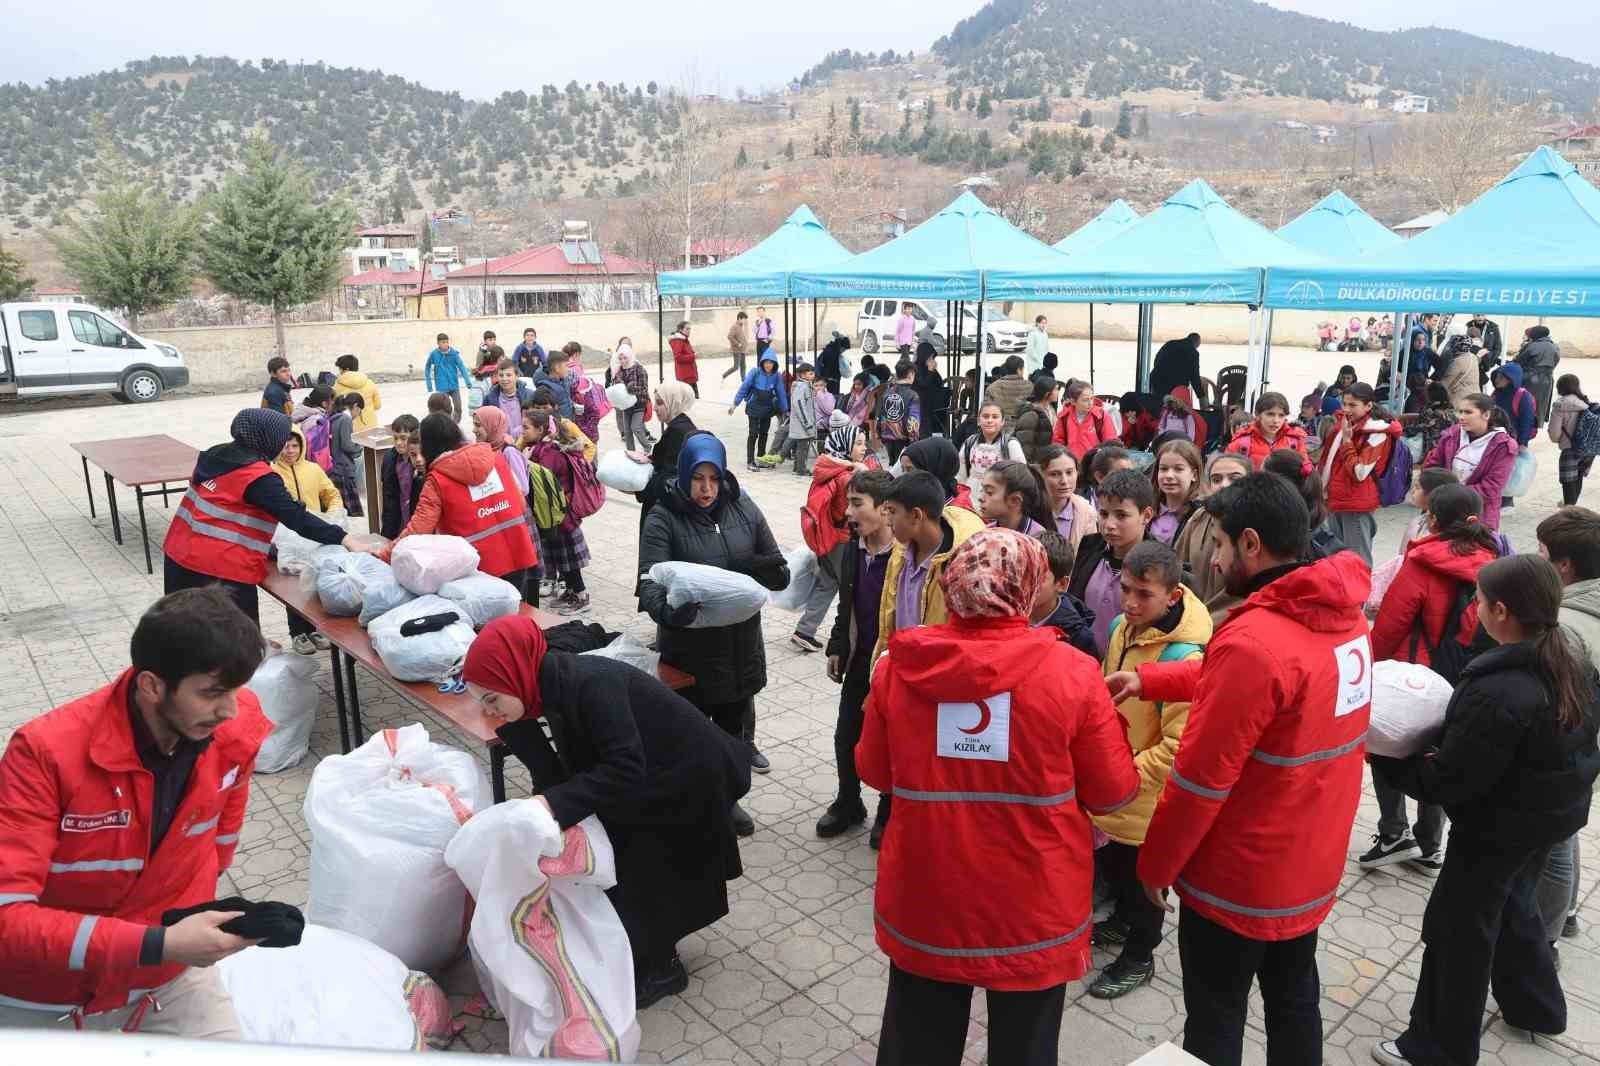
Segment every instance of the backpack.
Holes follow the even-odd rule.
[[[337,375],[330,371],[322,371],[317,374],[316,385],[325,385],[331,388],[335,386],[337,382]]]
[[[1404,502],[1411,491],[1414,459],[1403,438],[1396,438],[1391,441],[1391,451],[1383,471],[1378,478],[1379,501],[1381,506],[1391,506]]]
[[[1585,458],[1600,455],[1600,404],[1591,403],[1579,415],[1571,435],[1573,450]]]
[[[302,372],[295,380],[296,387],[309,389],[313,386],[313,382],[308,372]]]
[[[606,491],[604,485],[599,481],[594,466],[580,454],[567,454],[566,457],[571,475],[573,487],[568,500],[568,518],[574,522],[580,521],[597,512],[606,501]]]
[[[806,502],[801,508],[800,521],[803,539],[807,547],[820,559],[825,556],[835,547],[848,538],[845,526],[835,524],[831,512],[836,489],[835,478],[825,481],[814,480],[808,491]]]
[[[973,432],[966,438],[962,446],[961,454],[962,464],[969,471],[971,467],[971,455],[974,448],[981,438],[974,421],[972,425]],[[1015,435],[1009,430],[1003,430],[996,443],[1002,460],[1009,457],[1009,445]]]
[[[316,417],[307,420],[301,427],[305,437],[308,454],[307,458],[315,462],[326,472],[332,472],[333,462],[331,440],[331,428],[327,417]]]
[[[916,394],[907,386],[897,384],[886,389],[877,418],[880,439],[900,440],[907,438],[910,419],[911,404]]]
[[[1468,643],[1464,644],[1459,639],[1462,622],[1475,599],[1476,583],[1463,581],[1458,583],[1456,594],[1436,645],[1428,642],[1424,628],[1423,616],[1419,613],[1412,629],[1411,650],[1412,661],[1416,660],[1419,647],[1426,647],[1430,657],[1429,668],[1453,686],[1458,684],[1462,671],[1476,656],[1494,646],[1494,641],[1488,636],[1481,623],[1476,626]]]
[[[527,465],[529,485],[528,501],[535,526],[542,531],[552,531],[562,526],[567,517],[568,505],[567,496],[555,474],[540,463],[531,460]]]

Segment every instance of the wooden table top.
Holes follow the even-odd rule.
[[[187,481],[192,476],[199,453],[198,449],[164,434],[92,441],[73,442],[71,447],[118,482],[131,486]]]
[[[261,587],[270,595],[301,615],[343,652],[365,666],[387,687],[401,696],[427,707],[479,740],[491,745],[499,742],[494,729],[483,716],[476,700],[465,694],[442,694],[434,683],[399,681],[390,674],[374,650],[366,629],[353,617],[337,617],[326,614],[315,594],[302,593],[299,576],[283,574],[273,565]],[[659,664],[657,678],[671,689],[684,689],[695,683],[692,676],[672,666]],[[523,604],[521,613],[547,629],[573,620]]]

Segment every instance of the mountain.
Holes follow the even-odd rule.
[[[1377,90],[1421,93],[1447,103],[1477,83],[1486,82],[1519,101],[1547,98],[1571,113],[1589,114],[1600,94],[1600,67],[1439,27],[1381,33],[1244,0],[993,0],[934,44],[934,53],[947,62],[951,83],[989,89],[1001,99],[1028,99],[1045,93],[1107,98],[1129,91],[1162,88],[1203,92],[1214,100],[1242,91],[1330,100],[1353,100]]]

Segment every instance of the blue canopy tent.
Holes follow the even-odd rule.
[[[940,212],[896,239],[823,269],[795,269],[791,276],[791,294],[796,297],[824,298],[873,297],[942,300],[958,304],[946,321],[964,322],[964,302],[978,302],[975,339],[982,338],[986,275],[1001,266],[1034,271],[1061,269],[1068,257],[1012,225],[968,190]],[[946,344],[958,360],[965,326],[955,329],[956,344]],[[980,386],[982,390],[982,343],[977,343]]]
[[[657,274],[657,286],[660,296],[688,296],[770,298],[785,303],[785,338],[791,342],[796,329],[789,326],[793,313],[789,289],[789,276],[792,269],[817,267],[847,259],[851,254],[826,229],[808,207],[802,204],[769,236],[745,252],[712,266]],[[664,328],[661,305],[658,299],[658,342]],[[664,357],[658,344],[658,374],[664,373]]]
[[[1547,145],[1536,149],[1502,181],[1444,222],[1385,253],[1359,261],[1346,258],[1320,265],[1272,264],[1267,274],[1265,297],[1267,307],[1340,310],[1399,308],[1403,312],[1472,310],[1487,313],[1579,317],[1600,316],[1600,191],[1580,176],[1576,167]],[[1395,329],[1394,374],[1403,401],[1405,330]]]
[[[1053,245],[1056,250],[1069,254],[1080,254],[1090,251],[1117,236],[1140,219],[1138,213],[1119,197],[1095,217]]]
[[[1137,381],[1141,388],[1148,382],[1150,337],[1154,304],[1245,304],[1253,309],[1260,305],[1264,268],[1272,265],[1317,265],[1321,258],[1289,242],[1233,209],[1205,181],[1195,180],[1171,196],[1159,208],[1089,252],[1068,256],[1061,266],[1045,270],[1012,267],[988,272],[984,281],[990,299],[1080,303],[1135,303],[1141,305]],[[1252,325],[1251,392],[1258,386],[1270,337],[1270,322]],[[1255,354],[1259,332],[1261,357],[1258,364]]]
[[[1404,239],[1378,222],[1365,212],[1342,191],[1335,190],[1314,206],[1276,231],[1278,236],[1317,255],[1334,260],[1353,259],[1389,251],[1402,244]]]

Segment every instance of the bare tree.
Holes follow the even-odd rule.
[[[1532,146],[1528,131],[1533,117],[1528,106],[1507,102],[1485,83],[1480,83],[1458,99],[1455,110],[1414,116],[1402,128],[1394,154],[1394,170],[1413,181],[1438,208],[1453,212],[1483,192],[1506,171],[1508,159]]]

